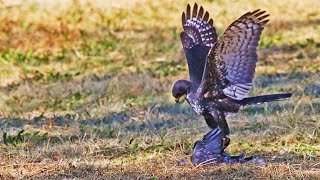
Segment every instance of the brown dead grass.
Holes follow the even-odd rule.
[[[320,175],[319,159],[320,155],[320,106],[319,102],[320,42],[320,14],[316,0],[304,1],[202,1],[197,3],[204,6],[213,18],[219,34],[235,19],[245,12],[260,8],[271,14],[270,21],[264,31],[260,43],[259,60],[255,85],[250,95],[256,95],[283,92],[291,92],[295,95],[288,101],[251,107],[228,119],[231,129],[231,144],[227,150],[234,155],[244,150],[247,155],[258,155],[268,158],[268,163],[264,165],[243,164],[202,167],[193,167],[188,160],[187,166],[179,167],[175,165],[182,159],[188,159],[194,142],[208,130],[202,118],[195,115],[187,105],[175,105],[171,97],[170,90],[173,80],[187,77],[186,65],[180,44],[179,33],[181,29],[180,14],[185,8],[187,1],[89,1],[43,1],[33,0],[28,2],[16,1],[5,1],[0,7],[0,47],[1,51],[0,64],[0,134],[7,133],[15,137],[22,128],[27,133],[40,133],[32,137],[25,135],[25,140],[14,145],[5,145],[3,137],[0,137],[0,178],[15,179],[269,179],[317,179]],[[40,135],[48,132],[48,137],[43,140]]]

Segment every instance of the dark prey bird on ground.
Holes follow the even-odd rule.
[[[261,33],[265,25],[269,20],[265,19],[270,15],[266,15],[264,11],[257,10],[246,13],[229,26],[218,41],[216,30],[213,25],[213,20],[209,18],[209,13],[203,9],[203,7],[198,8],[198,4],[194,4],[192,11],[190,5],[188,4],[186,11],[182,13],[182,20],[183,30],[180,35],[181,40],[188,64],[190,80],[179,80],[174,83],[172,90],[173,97],[179,102],[179,99],[184,96],[187,101],[198,114],[203,115],[205,120],[209,127],[213,129],[220,128],[222,136],[221,137],[222,144],[220,148],[221,154],[229,143],[229,128],[225,118],[227,113],[234,113],[238,112],[240,108],[244,106],[280,100],[291,97],[291,93],[266,95],[253,97],[246,97],[252,86],[257,60],[258,62],[257,48]]]
[[[222,143],[221,138],[223,135],[220,128],[215,128],[205,135],[202,140],[198,140],[195,144],[193,150],[192,149],[191,161],[193,165],[205,165],[217,163],[224,163],[228,164],[239,163],[245,163],[249,161],[251,161],[258,164],[263,164],[267,162],[264,158],[251,156],[252,157],[244,157],[243,153],[237,156],[231,156],[227,153],[225,152],[221,152]]]

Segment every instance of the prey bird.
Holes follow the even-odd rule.
[[[172,94],[177,103],[183,96],[196,112],[198,114],[204,116],[205,121],[211,129],[220,128],[222,132],[221,141],[222,141],[221,152],[229,145],[229,128],[226,119],[226,114],[239,112],[240,108],[245,106],[279,100],[291,97],[290,93],[266,95],[251,97],[246,97],[251,88],[254,77],[256,64],[258,60],[257,49],[259,39],[263,29],[268,20],[265,11],[257,10],[246,13],[230,25],[219,39],[218,39],[215,27],[213,25],[213,20],[209,18],[209,14],[201,5],[200,7],[195,3],[191,11],[190,5],[188,4],[185,12],[182,13],[182,22],[183,30],[180,35],[182,44],[188,64],[189,76],[190,80],[179,80],[174,83],[172,90]]]

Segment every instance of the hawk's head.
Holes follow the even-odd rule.
[[[179,80],[175,82],[172,89],[172,95],[175,99],[176,103],[179,103],[180,98],[185,95],[188,94],[191,88],[191,82],[190,82],[186,80]]]

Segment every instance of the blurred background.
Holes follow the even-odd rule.
[[[138,178],[137,172],[145,172],[142,177],[164,177],[168,175],[163,169],[171,168],[176,161],[189,155],[194,142],[201,137],[208,129],[202,117],[197,116],[187,104],[177,105],[171,95],[171,86],[176,79],[188,79],[187,67],[179,36],[182,29],[181,14],[189,2],[192,6],[194,1],[108,0],[26,0],[3,0],[0,4],[0,144],[0,175],[11,177],[65,177],[65,173],[77,177],[94,177],[97,168],[110,172],[115,177]],[[250,107],[227,119],[231,128],[231,144],[227,150],[233,154],[245,150],[249,155],[262,154],[277,163],[264,168],[233,167],[235,171],[211,169],[210,173],[223,177],[225,172],[229,177],[254,177],[259,176],[272,177],[276,174],[295,177],[313,177],[314,172],[319,172],[319,164],[313,163],[320,157],[320,13],[318,0],[301,1],[295,0],[248,0],[203,0],[196,2],[208,11],[220,36],[231,23],[246,12],[258,9],[266,10],[270,15],[270,20],[262,34],[258,50],[259,56],[254,85],[250,95],[290,92],[294,94],[291,100]],[[188,165],[182,172],[178,169],[171,169],[169,176],[182,177],[201,174],[206,177],[207,170],[197,171]],[[31,162],[30,171],[26,170],[26,166],[19,166],[20,162],[24,165]],[[291,165],[295,163],[301,164],[298,168]],[[30,153],[26,157],[25,149]]]

